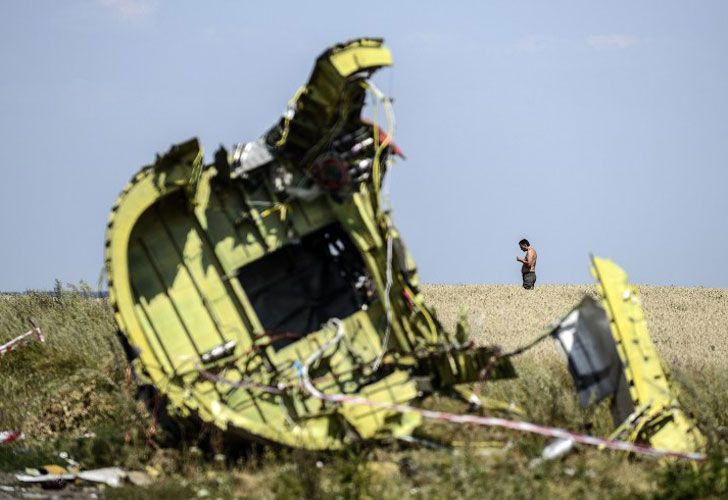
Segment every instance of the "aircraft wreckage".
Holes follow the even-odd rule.
[[[105,260],[111,301],[122,340],[139,385],[162,397],[168,413],[180,420],[197,419],[242,437],[308,449],[338,449],[358,440],[409,436],[428,414],[415,411],[418,400],[434,392],[455,394],[462,384],[517,376],[509,358],[494,347],[474,346],[463,320],[452,333],[445,330],[421,295],[415,266],[380,196],[383,177],[400,151],[392,140],[393,118],[391,103],[370,80],[374,72],[392,64],[390,51],[377,39],[359,39],[329,48],[316,60],[310,79],[294,96],[280,121],[258,139],[237,145],[230,153],[221,147],[208,165],[196,138],[175,146],[133,177],[113,207],[108,223]],[[600,302],[586,297],[550,334],[563,346],[581,403],[588,405],[611,395],[617,429],[613,437],[686,453],[702,448],[705,439],[682,411],[645,326],[637,290],[627,284],[626,275],[610,261],[593,258],[593,270],[599,281]],[[387,128],[361,117],[367,95],[386,118]]]

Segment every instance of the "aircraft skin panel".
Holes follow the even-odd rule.
[[[155,358],[155,363],[151,366],[156,366],[165,372],[168,376],[173,374],[177,368],[174,364],[173,358],[170,354],[167,348],[163,344],[157,331],[152,325],[149,314],[148,305],[143,300],[135,305],[135,311],[140,322],[147,341],[151,348],[149,351]]]
[[[135,283],[134,287],[138,294],[137,298],[144,298],[153,310],[151,317],[157,318],[161,321],[178,324],[169,338],[182,344],[178,339],[186,339],[189,345],[183,352],[175,351],[180,356],[198,356],[219,344],[224,343],[200,297],[185,265],[180,262],[182,258],[157,215],[152,212],[150,221],[143,220],[142,224],[148,222],[147,230],[135,238],[149,261],[149,267],[153,269],[158,282],[153,289],[140,288],[140,283]],[[164,332],[168,331],[167,326],[159,324],[156,330]]]
[[[221,276],[222,267],[217,254],[211,247],[205,236],[196,225],[194,219],[183,217],[178,213],[164,215],[164,225],[170,238],[178,252],[181,265],[178,273],[186,272],[215,330],[219,336],[219,341],[223,344],[231,340],[240,342],[251,343],[249,334],[243,335],[245,328],[239,316],[239,310],[233,302]],[[230,332],[237,332],[236,336],[231,336]]]
[[[669,381],[669,373],[660,357],[648,331],[637,287],[628,283],[627,274],[611,260],[592,257],[592,271],[599,282],[598,286],[618,352],[624,366],[624,373],[634,409],[644,413],[640,420],[644,423],[633,429],[631,439],[645,438],[657,448],[679,451],[693,451],[705,447],[705,437],[681,409],[677,398],[678,392]]]

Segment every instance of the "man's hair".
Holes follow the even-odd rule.
[[[528,240],[524,238],[525,239],[523,239],[519,241],[519,245],[530,246],[530,244]]]

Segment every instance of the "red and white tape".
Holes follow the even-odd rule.
[[[24,439],[24,433],[17,431],[0,431],[0,444],[7,444],[11,443],[15,441]]]
[[[34,335],[40,343],[45,341],[45,339],[40,328],[35,326],[33,329],[9,341],[4,344],[0,345],[0,357],[16,349],[23,344],[33,339]],[[25,438],[24,434],[19,431],[0,431],[0,444],[8,444]]]
[[[702,461],[708,459],[704,453],[674,451],[649,447],[624,441],[600,438],[563,429],[535,424],[529,422],[504,419],[503,418],[456,414],[446,412],[422,409],[403,404],[373,401],[360,397],[341,394],[324,394],[316,388],[309,377],[309,367],[322,356],[325,351],[339,342],[344,335],[343,324],[338,320],[333,319],[331,323],[337,327],[337,335],[325,344],[302,364],[298,363],[299,375],[304,389],[315,398],[326,401],[359,405],[377,408],[387,409],[401,413],[416,413],[425,418],[462,424],[473,424],[482,426],[503,428],[557,438],[571,440],[578,443],[661,458],[666,457],[697,461]]]
[[[424,418],[461,424],[471,424],[490,427],[497,427],[571,441],[587,445],[645,455],[658,458],[669,457],[702,462],[708,458],[705,453],[675,451],[656,448],[619,440],[600,438],[559,428],[535,424],[530,422],[483,416],[456,414],[419,408],[403,404],[373,401],[361,397],[342,394],[326,394],[318,390],[309,376],[309,367],[322,356],[325,351],[339,342],[344,335],[343,324],[337,319],[332,319],[331,324],[336,327],[336,335],[302,363],[298,360],[294,364],[298,371],[301,385],[305,391],[315,398],[326,401],[358,405],[391,410],[400,413],[416,413]],[[269,386],[246,380],[235,381],[207,372],[199,364],[197,368],[205,378],[220,383],[246,389],[260,390],[267,393],[278,394],[285,392],[290,386],[282,383],[277,387]]]
[[[40,342],[45,342],[45,338],[40,328],[41,327],[34,327],[33,329],[9,341],[4,344],[0,345],[0,357],[1,357],[12,351],[17,349],[17,348],[35,338]]]

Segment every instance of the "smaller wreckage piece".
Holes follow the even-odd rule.
[[[407,435],[420,424],[420,415],[321,401],[301,388],[299,366],[334,335],[328,324],[334,319],[347,333],[335,347],[314,363],[307,372],[319,392],[345,394],[382,402],[410,403],[427,394],[478,380],[486,369],[489,380],[516,376],[512,365],[493,348],[472,346],[463,322],[455,333],[446,332],[419,292],[416,268],[388,214],[381,206],[379,190],[389,164],[400,151],[392,141],[391,103],[368,80],[373,72],[391,64],[391,54],[379,39],[359,39],[327,49],[317,60],[308,83],[298,91],[281,120],[258,140],[216,152],[214,163],[206,165],[196,138],[176,146],[137,174],[120,195],[109,218],[105,255],[110,297],[121,338],[139,383],[164,399],[170,415],[202,421],[243,437],[309,449],[336,449],[358,440]],[[367,94],[381,105],[388,122],[387,132],[360,117]]]
[[[669,372],[659,356],[648,331],[637,287],[628,283],[627,274],[612,261],[592,256],[592,273],[598,281],[597,290],[601,300],[597,301],[587,295],[569,314],[560,320],[551,333],[564,351],[581,405],[585,407],[610,396],[613,419],[617,428],[610,438],[648,444],[655,448],[677,452],[694,452],[704,449],[706,441],[699,429],[682,409],[678,401],[678,392],[670,380]]]

